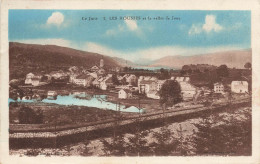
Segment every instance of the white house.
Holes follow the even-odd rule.
[[[123,78],[123,76],[117,75],[117,78],[120,82]]]
[[[181,89],[181,93],[184,100],[191,99],[192,99],[195,94],[196,94],[196,89],[197,91],[196,87],[191,84],[187,82],[182,81],[180,82],[179,82]]]
[[[143,80],[147,80],[146,81],[151,79],[151,76],[145,76],[144,75]]]
[[[159,95],[158,91],[150,91],[146,94],[148,98],[156,99],[160,99],[160,95]]]
[[[232,81],[231,86],[231,91],[235,93],[248,93],[248,82],[246,81]]]
[[[57,92],[55,91],[48,91],[47,93],[47,97],[52,97],[57,96]]]
[[[138,88],[140,88],[140,84],[143,85],[146,83],[150,83],[153,82],[157,83],[158,79],[156,77],[148,76],[139,76],[138,81],[137,85],[138,83]]]
[[[214,92],[217,93],[223,93],[224,91],[224,85],[221,83],[214,83]]]
[[[189,82],[190,81],[190,77],[184,77],[184,81]]]
[[[126,80],[126,81],[128,84],[132,84],[136,83],[137,79],[137,77],[133,74],[125,74],[127,75],[123,76]]]
[[[98,76],[96,72],[91,72],[93,73],[89,73],[89,75],[96,79]]]
[[[50,76],[54,78],[54,79],[58,79],[62,77],[67,76],[67,75],[64,71],[60,70],[58,71],[52,71],[50,74]]]
[[[74,82],[77,86],[78,85],[82,86],[87,87],[91,86],[94,79],[95,78],[89,75],[82,74],[78,76],[74,79]]]
[[[74,83],[74,80],[77,79],[75,78],[81,74],[78,73],[74,73],[70,74],[69,82],[72,83]]]
[[[96,78],[92,83],[92,85],[98,88],[100,87],[100,83],[103,79],[103,77],[98,77],[100,78]]]
[[[147,81],[142,81],[140,82],[138,87],[139,91],[139,93],[146,94],[150,91],[157,91],[157,83],[158,82],[149,80]]]
[[[41,79],[42,78],[42,74],[36,73],[35,73],[33,77]]]
[[[162,86],[166,80],[158,80],[157,85],[157,91],[161,91],[160,90]]]
[[[34,76],[34,74],[33,73],[29,73],[26,75],[25,84],[32,84],[32,79]]]
[[[36,84],[36,80],[39,79],[39,81],[42,77],[42,75],[41,74],[37,74],[29,73],[26,75],[25,84],[32,84],[34,80],[34,84]]]
[[[132,98],[132,92],[128,89],[121,89],[118,93],[118,98],[121,99],[125,99]]]
[[[48,99],[52,99],[56,97],[57,96],[57,92],[55,91],[48,91],[47,93],[47,97]]]
[[[109,86],[112,86],[113,85],[112,78],[113,77],[108,77],[110,76],[103,78],[103,79],[100,83],[100,87],[98,87],[102,90],[107,90]]]
[[[37,77],[33,77],[31,80],[32,83],[30,83],[34,86],[39,86],[40,85],[40,81],[41,79]]]

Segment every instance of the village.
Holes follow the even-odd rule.
[[[159,157],[212,156],[216,157],[251,156],[255,154],[254,150],[253,133],[255,110],[254,92],[258,89],[254,82],[257,80],[255,67],[255,48],[251,38],[253,17],[250,10],[175,10],[169,6],[169,10],[156,10],[136,9],[126,10],[117,8],[108,10],[102,9],[90,9],[87,4],[86,9],[76,10],[71,9],[65,10],[54,9],[46,10],[9,10],[6,14],[8,18],[4,43],[3,80],[3,94],[3,147],[7,148],[6,155],[21,157],[25,156],[54,157],[74,156],[79,157],[95,156],[106,157]],[[143,19],[131,19],[137,15]]]
[[[29,142],[37,139],[33,137],[36,133],[40,139],[39,141],[32,141],[34,146],[39,143],[50,147],[64,144],[64,141],[58,139],[63,137],[74,136],[70,139],[72,143],[77,142],[78,135],[84,134],[79,139],[85,136],[86,131],[92,134],[92,132],[85,129],[92,125],[93,135],[98,130],[103,131],[103,128],[116,126],[118,131],[121,126],[135,127],[135,123],[142,117],[142,124],[150,123],[145,128],[156,126],[162,126],[159,122],[166,119],[170,122],[170,119],[200,118],[213,111],[220,112],[223,110],[233,110],[233,106],[240,104],[245,107],[250,99],[250,70],[244,70],[243,74],[239,75],[248,80],[237,80],[234,73],[236,69],[228,70],[232,73],[227,78],[220,81],[214,82],[212,86],[203,84],[201,80],[197,81],[193,80],[197,70],[178,70],[172,74],[167,73],[164,69],[150,74],[145,73],[137,75],[129,72],[124,72],[120,69],[108,70],[104,67],[104,60],[101,58],[99,66],[95,65],[87,69],[72,66],[67,71],[61,70],[53,71],[48,74],[42,74],[30,72],[26,75],[25,79],[18,85],[14,85],[15,80],[11,80],[10,85],[9,111],[10,131],[12,142],[11,146],[15,149],[16,142],[23,143],[25,148],[29,146],[23,139],[27,138]],[[178,84],[180,88],[180,101],[171,105],[166,105],[161,103],[162,97],[162,89],[170,81]],[[202,66],[214,70],[215,66],[203,65],[197,65],[197,67]],[[188,76],[186,72],[196,72]],[[188,67],[195,68],[194,64]],[[55,143],[57,139],[60,143]]]
[[[249,91],[248,81],[244,80],[242,81],[233,80],[230,84],[224,86],[223,82],[215,82],[212,89],[207,86],[196,86],[191,82],[191,78],[185,75],[183,76],[176,74],[175,76],[171,76],[167,79],[160,79],[155,76],[142,76],[144,75],[137,76],[131,73],[121,74],[119,67],[112,72],[108,72],[104,67],[105,63],[104,59],[100,59],[99,66],[95,65],[89,68],[80,68],[76,66],[72,66],[66,71],[61,70],[53,71],[48,74],[30,73],[27,74],[24,81],[24,85],[19,86],[20,89],[11,89],[10,92],[11,98],[23,101],[24,100],[30,100],[34,99],[41,100],[45,98],[51,99],[55,99],[60,92],[59,85],[65,85],[64,91],[77,87],[76,92],[85,92],[95,94],[100,94],[109,95],[109,101],[118,101],[129,106],[139,106],[141,105],[132,100],[149,100],[150,104],[154,99],[154,102],[160,100],[160,96],[159,92],[166,80],[173,80],[179,83],[181,90],[181,97],[183,101],[174,106],[189,106],[198,104],[202,104],[206,102],[229,101],[231,97],[234,99],[241,96],[248,97]],[[46,87],[42,95],[36,91],[39,90],[51,84],[55,87]],[[153,109],[149,108],[151,112]],[[186,66],[184,66],[185,71]]]

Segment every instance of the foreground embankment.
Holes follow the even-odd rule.
[[[164,112],[159,112],[151,114],[144,114],[139,116],[135,116],[124,118],[118,118],[87,124],[83,127],[79,127],[71,129],[61,130],[63,129],[56,129],[56,131],[36,132],[20,132],[10,131],[9,139],[10,149],[22,148],[26,148],[33,147],[31,148],[42,147],[40,148],[49,147],[58,147],[73,143],[79,142],[86,139],[91,140],[102,137],[112,136],[116,130],[117,133],[135,133],[135,128],[138,123],[143,129],[158,127],[162,126],[165,121],[170,122],[180,122],[190,118],[203,117],[208,115],[214,112],[222,112],[226,110],[234,110],[239,107],[251,106],[251,99],[245,99],[239,101],[232,104],[221,104],[210,107],[198,107],[180,108],[177,110],[168,110]]]

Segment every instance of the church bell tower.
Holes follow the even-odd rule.
[[[103,68],[104,66],[104,61],[102,57],[100,60],[100,68]]]

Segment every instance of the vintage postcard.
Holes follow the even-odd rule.
[[[144,2],[132,3],[112,1],[104,2],[80,2],[63,1],[62,5],[56,1],[45,2],[41,1],[22,2],[9,1],[3,3],[1,14],[1,158],[3,163],[23,163],[46,162],[59,163],[70,162],[111,163],[131,162],[140,163],[170,163],[174,160],[185,163],[191,160],[208,163],[259,163],[259,79],[259,36],[259,3],[250,0],[247,4],[237,4],[232,7],[232,1],[223,2],[215,1],[216,8],[203,3],[204,9],[197,3],[193,2],[186,8],[176,2],[160,1],[153,1],[151,7],[147,7]]]

